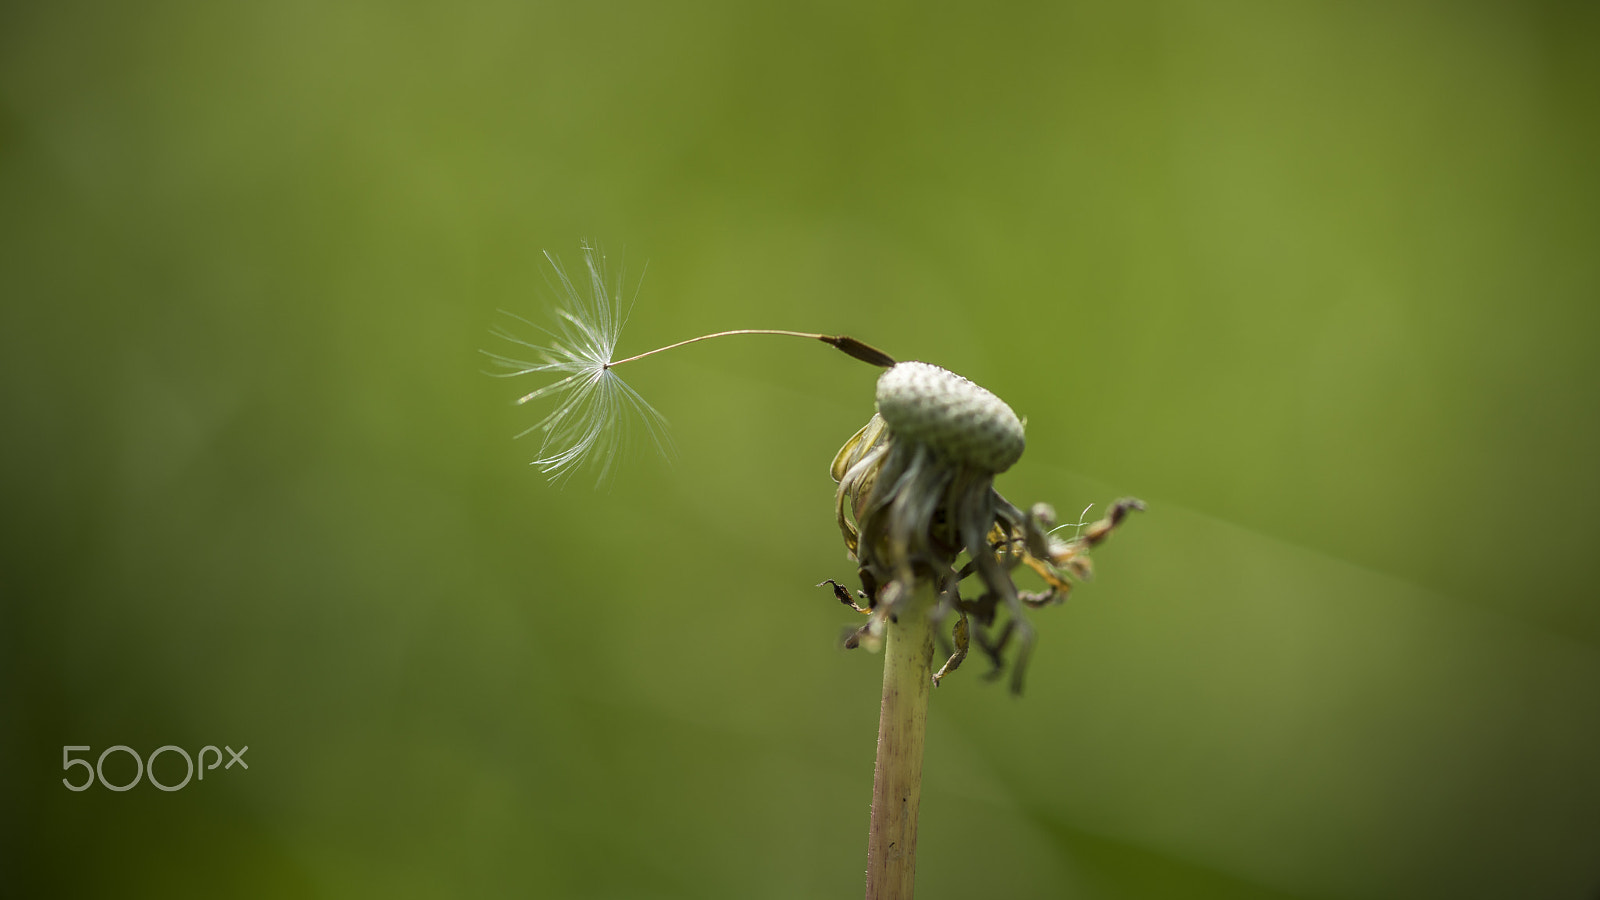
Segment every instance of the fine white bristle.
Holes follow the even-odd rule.
[[[588,278],[587,293],[576,286],[553,255],[544,253],[555,275],[550,287],[559,295],[553,327],[545,327],[506,312],[507,317],[544,334],[541,342],[527,340],[498,325],[492,332],[498,338],[535,353],[537,361],[524,360],[490,351],[483,351],[501,371],[489,373],[501,377],[554,373],[565,376],[518,397],[519,405],[551,397],[557,398],[555,409],[519,435],[542,432],[538,457],[531,462],[554,481],[566,480],[577,468],[591,464],[598,468],[597,484],[606,480],[625,441],[630,420],[638,419],[657,450],[666,456],[669,448],[665,418],[617,375],[611,365],[626,315],[621,306],[621,276],[607,288],[604,256],[586,244],[582,247]]]

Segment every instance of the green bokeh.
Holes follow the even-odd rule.
[[[1028,417],[1029,451],[999,489],[1067,512],[1135,493],[1153,507],[1098,555],[1099,580],[1034,618],[1042,638],[1023,700],[963,669],[933,697],[919,856],[921,896],[1137,898],[1591,898],[1600,887],[1600,597],[1593,578],[1600,486],[1600,19],[1588,4],[1247,2],[972,6],[285,3],[8,4],[0,13],[0,502],[0,893],[22,896],[823,897],[861,890],[880,659],[836,649],[850,614],[812,584],[851,573],[832,520],[831,455],[871,412],[872,370],[811,344],[752,338],[708,343],[629,368],[626,376],[673,421],[674,461],[634,456],[606,489],[546,485],[513,435],[539,416],[479,369],[497,308],[537,318],[549,308],[540,249],[573,263],[589,237],[642,288],[620,350],[631,353],[714,329],[772,327],[843,332],[974,377]],[[171,793],[64,789],[61,747],[249,745],[248,762]]]

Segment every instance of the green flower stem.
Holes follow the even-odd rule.
[[[914,595],[902,603],[894,621],[888,622],[882,702],[871,815],[866,900],[909,900],[913,895],[915,876],[915,854],[923,756],[933,654],[933,624],[929,616],[936,595],[932,580],[919,580]]]

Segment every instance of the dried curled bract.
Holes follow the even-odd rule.
[[[1003,667],[1002,653],[1013,639],[1019,646],[1010,688],[1019,693],[1034,635],[1022,608],[1061,602],[1075,581],[1087,580],[1092,573],[1087,551],[1105,539],[1129,511],[1145,507],[1135,499],[1114,502],[1106,517],[1067,541],[1053,536],[1054,512],[1042,503],[1025,514],[994,490],[993,477],[1018,462],[1025,446],[1022,422],[1000,398],[961,376],[927,363],[904,361],[879,377],[876,415],[844,445],[832,463],[838,522],[850,555],[858,564],[869,620],[846,641],[848,647],[881,642],[885,623],[911,595],[917,579],[930,579],[938,588],[937,621],[954,614],[954,653],[933,679],[935,683],[962,663],[973,639],[991,660],[997,675]],[[1044,579],[1044,592],[1019,592],[1010,574],[1022,564]],[[984,591],[973,600],[961,597],[961,583],[975,574]],[[997,612],[1003,606],[1009,615],[996,629]],[[848,603],[848,596],[835,584],[835,591]]]

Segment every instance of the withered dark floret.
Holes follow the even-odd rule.
[[[999,397],[966,379],[932,364],[904,361],[879,377],[876,415],[844,445],[832,463],[838,522],[851,558],[857,562],[869,621],[847,639],[846,646],[876,646],[883,638],[885,624],[913,594],[915,583],[925,578],[937,587],[936,623],[954,614],[953,654],[933,678],[934,685],[961,664],[974,640],[993,664],[992,678],[1004,669],[1003,653],[1013,640],[1018,645],[1010,689],[1019,694],[1035,635],[1022,610],[1062,602],[1074,583],[1093,577],[1088,551],[1105,539],[1129,511],[1145,508],[1137,499],[1116,500],[1104,518],[1065,541],[1052,534],[1055,513],[1047,504],[1035,504],[1026,515],[993,489],[993,479],[1020,459],[1025,445],[1022,422]],[[1011,575],[1020,564],[1039,574],[1046,587],[1042,592],[1019,592]],[[961,584],[975,574],[984,591],[972,600],[961,597]],[[847,592],[833,581],[836,596],[854,606]],[[996,626],[1002,606],[1007,613],[1003,624]]]

